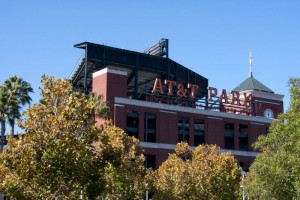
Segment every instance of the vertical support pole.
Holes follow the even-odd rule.
[[[168,39],[166,39],[166,58],[169,58],[169,52],[168,54],[169,50],[169,48],[168,44],[169,46]]]
[[[148,197],[148,191],[146,191],[146,200],[150,199]]]
[[[145,200],[149,200],[148,192],[148,183],[144,184],[146,185],[146,189],[147,189],[146,191]]]
[[[84,81],[84,91],[86,95],[88,92],[87,84],[88,68],[88,44],[86,44],[85,49],[85,66]]]
[[[242,199],[245,200],[246,200],[245,189],[244,181],[246,174],[246,172],[244,171],[241,172],[242,178],[242,186],[241,184],[242,192]]]
[[[167,60],[167,80],[171,80],[170,71],[170,62],[168,58]]]

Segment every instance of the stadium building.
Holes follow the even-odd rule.
[[[176,144],[182,141],[187,141],[192,148],[204,143],[220,145],[222,151],[230,151],[237,159],[242,167],[247,170],[257,154],[252,147],[252,143],[256,141],[259,135],[266,134],[271,123],[279,113],[283,113],[283,95],[277,94],[254,78],[251,70],[248,78],[231,91],[211,87],[208,83],[208,79],[180,64],[168,57],[168,39],[162,39],[144,52],[138,52],[87,42],[73,45],[77,48],[84,49],[84,56],[81,57],[70,78],[73,86],[86,93],[93,92],[103,95],[103,100],[108,102],[111,110],[111,117],[115,125],[123,129],[130,135],[138,138],[145,149],[146,163],[148,167],[156,168],[167,158],[169,153],[173,152]],[[98,124],[102,123],[101,119],[97,119]]]

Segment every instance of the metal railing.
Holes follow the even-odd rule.
[[[76,63],[75,67],[74,68],[69,77],[69,79],[73,79],[72,78],[78,69],[80,68],[80,64],[82,63],[85,58],[84,54],[82,54]]]

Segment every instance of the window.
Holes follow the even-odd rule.
[[[248,149],[248,126],[246,125],[239,125],[239,149],[243,151],[247,151]]]
[[[147,154],[146,156],[145,154],[145,167],[148,168],[152,168],[154,171],[156,168],[156,157],[155,155],[151,155]]]
[[[224,125],[224,141],[225,145],[224,148],[227,149],[234,149],[234,124],[226,123]]]
[[[133,136],[137,138],[138,138],[138,122],[139,117],[138,112],[134,111],[127,111],[126,127],[126,131],[129,136]]]
[[[194,122],[194,146],[198,146],[200,144],[204,144],[205,142],[205,121],[203,120],[195,119]]]
[[[269,127],[266,127],[265,134],[268,134],[269,132]]]
[[[144,129],[145,127],[144,134],[145,132],[144,138],[145,142],[156,142],[156,115],[152,113],[145,113]]]
[[[180,117],[179,119],[178,117],[178,142],[184,141],[188,142],[189,140],[189,118],[184,117]]]

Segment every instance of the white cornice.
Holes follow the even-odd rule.
[[[156,143],[146,142],[140,142],[141,146],[145,148],[163,149],[168,150],[174,150],[176,146],[175,144]],[[222,154],[223,153],[228,152],[232,154],[232,155],[239,156],[256,157],[258,153],[259,152],[247,151],[231,150],[225,149],[221,149]],[[195,148],[195,146],[190,146],[191,150],[194,150]]]
[[[93,78],[94,78],[103,74],[109,73],[114,74],[127,76],[127,72],[113,69],[107,68],[105,68],[103,69],[93,73]]]
[[[275,119],[264,118],[266,117],[254,116],[249,116],[230,113],[215,111],[185,107],[181,106],[164,104],[138,100],[131,99],[118,97],[115,97],[115,103],[119,104],[136,106],[143,107],[151,108],[176,112],[181,112],[197,114],[205,115],[211,117],[223,118],[227,118],[239,120],[243,120],[253,122],[257,122],[270,124]]]
[[[167,111],[163,110],[160,110],[160,112],[172,114],[176,114],[176,112]]]
[[[126,107],[124,105],[116,104],[113,105],[116,107]]]
[[[207,118],[220,120],[223,120],[223,118],[215,117],[208,116]]]

